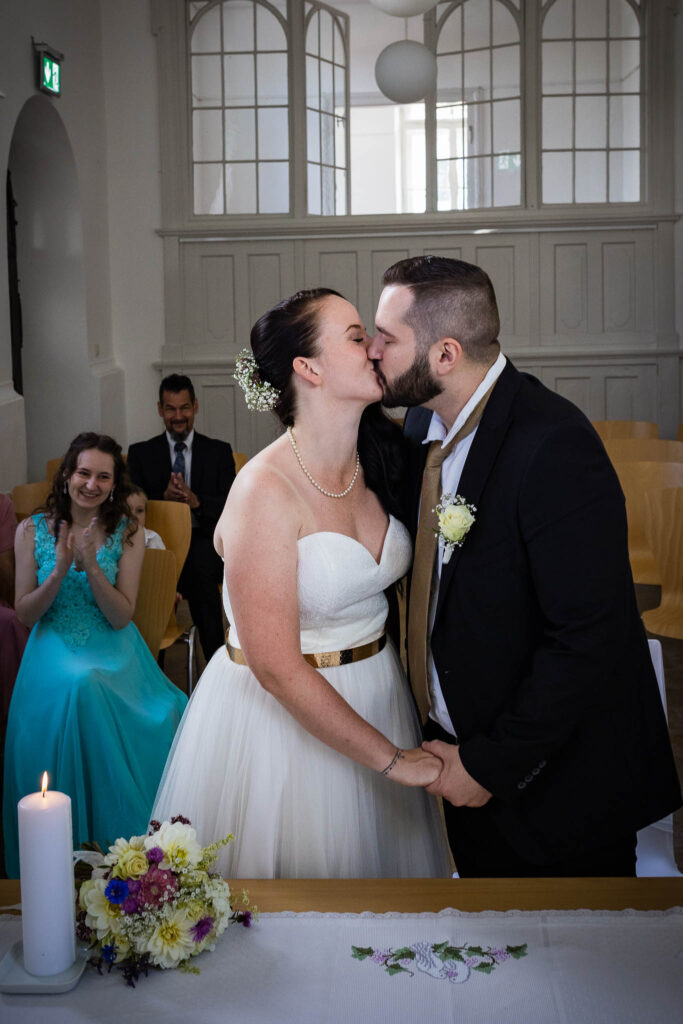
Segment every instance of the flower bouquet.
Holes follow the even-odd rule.
[[[99,970],[120,967],[127,983],[133,986],[140,974],[147,974],[150,967],[182,969],[199,973],[189,962],[191,958],[206,950],[213,951],[217,940],[232,920],[250,926],[255,908],[249,909],[247,893],[243,893],[243,908],[233,911],[228,883],[210,871],[220,849],[233,839],[231,835],[204,848],[200,847],[194,829],[186,818],[178,816],[162,823],[152,821],[148,835],[116,840],[89,878],[81,882],[77,898],[77,937],[90,943],[93,954],[91,961]]]

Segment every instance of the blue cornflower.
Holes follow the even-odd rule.
[[[113,943],[102,946],[101,951],[102,957],[107,964],[114,963],[117,957],[118,947]]]
[[[113,904],[120,904],[129,897],[129,889],[128,885],[125,881],[117,879],[112,879],[105,888],[105,895],[109,902]]]

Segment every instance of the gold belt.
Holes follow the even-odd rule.
[[[361,661],[377,654],[386,646],[386,634],[382,634],[379,638],[371,642],[355,647],[337,651],[303,654],[303,658],[315,668],[325,668],[341,666]],[[229,641],[229,628],[226,634],[226,651],[229,658],[235,663],[246,666],[247,662],[241,649],[232,646]]]

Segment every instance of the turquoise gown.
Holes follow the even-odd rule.
[[[72,564],[51,607],[33,628],[26,647],[11,700],[5,750],[3,817],[7,875],[19,877],[17,802],[25,795],[39,790],[43,770],[49,773],[49,788],[66,793],[71,797],[74,849],[86,841],[96,841],[104,849],[118,838],[146,833],[155,794],[175,732],[188,698],[164,676],[133,622],[115,631],[97,606],[85,572],[76,570]],[[35,554],[40,585],[55,567],[55,543],[43,515],[35,515]],[[97,553],[97,561],[110,583],[115,584],[126,524],[125,518]]]

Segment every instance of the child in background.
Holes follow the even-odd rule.
[[[164,542],[158,533],[145,527],[145,521],[147,501],[147,496],[143,490],[133,484],[128,499],[128,505],[131,513],[135,518],[140,526],[144,529],[145,539],[145,548],[161,549],[165,548]]]

